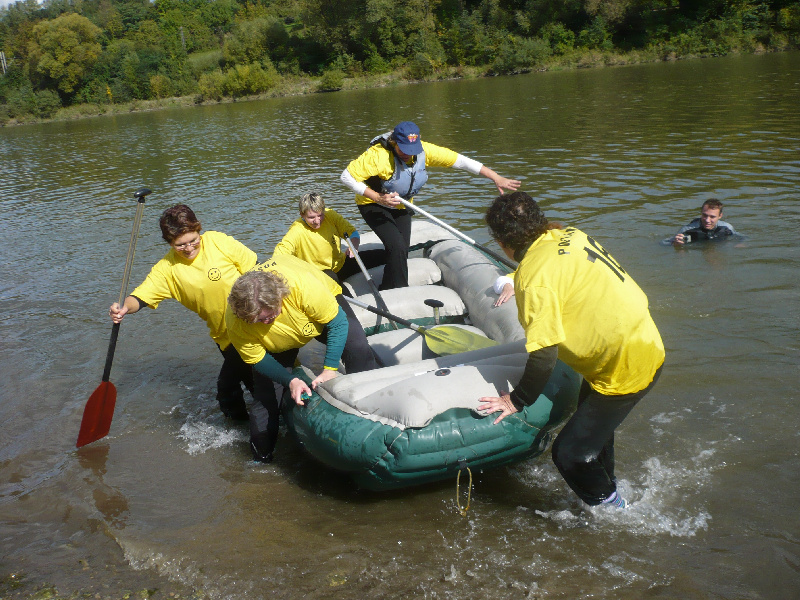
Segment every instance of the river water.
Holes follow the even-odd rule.
[[[798,340],[800,314],[797,288],[800,168],[800,53],[787,53],[417,85],[156,112],[0,129],[0,436],[0,597],[305,598],[797,598],[800,592]],[[339,173],[373,136],[408,118],[422,125],[423,137],[486,163],[540,199],[549,216],[593,234],[645,289],[668,352],[661,381],[617,431],[617,462],[621,489],[634,504],[625,513],[583,508],[558,475],[548,455],[508,468],[475,474],[469,512],[458,514],[455,481],[388,493],[364,493],[307,457],[283,436],[274,464],[250,463],[246,427],[225,422],[215,406],[215,377],[221,360],[202,322],[172,301],[125,320],[110,377],[119,394],[110,436],[77,452],[74,446],[84,404],[100,382],[110,331],[106,307],[118,297],[138,186],[150,186],[131,279],[135,286],[165,250],[156,222],[163,208],[182,201],[192,206],[206,227],[230,233],[266,258],[294,217],[301,193],[321,190],[330,204],[360,223],[351,195],[338,182]],[[482,212],[496,193],[488,181],[454,170],[435,170],[419,201],[432,213],[488,244]],[[697,215],[702,200],[714,196],[725,202],[725,216],[746,239],[677,250],[659,243]]]

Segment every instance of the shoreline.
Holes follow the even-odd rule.
[[[32,116],[21,120],[12,118],[0,126],[7,127],[80,120],[82,119],[161,110],[169,108],[180,108],[242,102],[362,89],[367,89],[462,79],[516,75],[529,73],[626,66],[640,64],[738,56],[796,51],[796,48],[768,49],[761,47],[749,52],[736,51],[723,55],[694,55],[678,56],[674,54],[663,56],[652,50],[640,50],[624,53],[609,51],[586,51],[555,57],[539,67],[501,74],[492,73],[489,65],[480,67],[470,66],[446,67],[429,77],[411,80],[403,69],[384,74],[344,77],[340,89],[321,89],[321,83],[324,77],[298,76],[284,78],[277,86],[269,91],[255,95],[202,100],[198,94],[152,100],[138,100],[117,104],[81,104],[60,108],[52,118],[45,119]]]

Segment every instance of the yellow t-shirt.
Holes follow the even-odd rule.
[[[389,180],[394,172],[394,154],[386,149],[380,143],[372,146],[356,159],[351,162],[347,168],[350,174],[356,181],[363,182],[376,175],[382,179]],[[452,167],[456,162],[458,155],[455,151],[423,141],[422,144],[425,155],[425,167]],[[374,202],[362,195],[356,195],[356,202],[360,205]]]
[[[319,269],[291,255],[278,255],[256,266],[252,270],[271,271],[282,275],[290,289],[290,293],[282,302],[280,315],[271,323],[249,323],[236,317],[229,306],[224,314],[230,339],[246,364],[255,364],[261,361],[268,351],[272,354],[303,346],[321,333],[325,325],[335,318],[340,308],[334,297],[342,292],[341,287]]]
[[[649,312],[647,297],[630,276],[596,241],[579,230],[570,227],[563,230],[549,230],[533,243],[520,263],[515,278],[515,289],[519,320],[526,332],[526,348],[530,352],[552,345],[558,345],[559,358],[583,376],[595,390],[607,395],[622,395],[637,392],[649,385],[657,368],[663,363],[665,356],[663,342]]]
[[[354,226],[333,209],[326,209],[319,229],[314,229],[308,225],[302,217],[295,221],[283,238],[276,246],[273,255],[292,255],[314,265],[323,270],[328,269],[338,272],[344,264],[346,256],[341,249],[341,239],[345,233],[349,235],[356,231]]]
[[[201,243],[198,255],[191,262],[171,248],[161,260],[155,264],[146,278],[131,294],[155,309],[162,300],[172,298],[200,316],[207,324],[212,339],[224,350],[229,344],[224,319],[228,295],[233,284],[240,275],[253,268],[257,261],[257,254],[230,236],[216,231],[207,231],[201,235]]]

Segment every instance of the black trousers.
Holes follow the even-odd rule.
[[[376,234],[384,245],[386,253],[386,265],[384,269],[383,279],[379,289],[384,290],[408,286],[408,266],[407,262],[410,243],[412,211],[404,207],[400,209],[391,209],[375,203],[359,205],[359,210],[365,221]]]
[[[254,388],[252,368],[243,361],[233,344],[229,344],[224,350],[220,349],[224,360],[217,379],[217,398],[221,410],[226,417],[243,420],[249,418],[242,388],[242,383],[252,394]]]
[[[552,459],[568,485],[583,501],[590,505],[600,504],[616,490],[614,451],[614,432],[634,407],[653,388],[661,373],[663,365],[655,372],[652,382],[645,388],[635,393],[617,396],[604,395],[597,392],[584,380],[579,394],[578,407],[576,411],[558,435],[552,447]]]
[[[325,272],[341,285],[342,282],[353,275],[361,272],[355,257],[348,257],[338,272],[334,272],[330,270],[325,270]],[[359,252],[359,256],[367,269],[386,264],[387,252],[383,249],[376,249]]]
[[[279,416],[283,406],[283,399],[276,394],[274,384],[272,380],[253,369],[254,393],[254,401],[249,408],[251,443],[254,459],[261,461],[270,460],[277,441]],[[340,294],[335,298],[348,317],[348,337],[341,357],[349,374],[378,368],[375,357],[367,341],[365,334],[348,302]],[[271,355],[283,366],[292,369],[300,349],[293,349]],[[323,343],[327,342],[328,327],[325,327],[317,339]]]

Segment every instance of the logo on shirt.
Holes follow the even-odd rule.
[[[306,337],[314,337],[317,333],[313,323],[309,322],[305,324],[302,330],[303,335]]]
[[[217,281],[221,279],[221,272],[218,268],[214,267],[210,269],[209,270],[207,275],[208,275],[209,280],[213,281]]]

